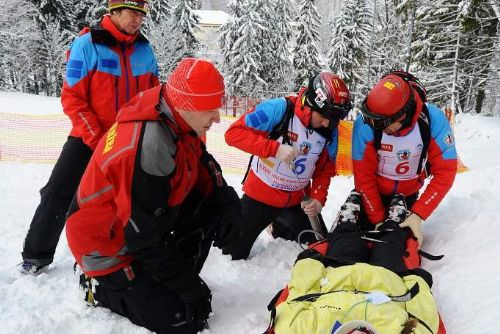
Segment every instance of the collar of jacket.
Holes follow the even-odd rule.
[[[168,98],[164,92],[164,90],[161,91],[163,91],[162,96],[165,100],[165,104],[168,108],[173,119],[178,128],[179,134],[186,134],[197,138],[197,134],[175,109],[171,104],[168,99]]]
[[[105,15],[101,21],[100,25],[91,27],[92,40],[94,43],[98,43],[105,44],[109,46],[115,46],[121,43],[126,44],[130,44],[134,42],[144,42],[148,43],[149,41],[144,37],[139,30],[135,35],[128,35],[120,31],[114,24],[111,20],[110,15]]]

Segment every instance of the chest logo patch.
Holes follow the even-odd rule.
[[[388,152],[392,152],[393,150],[393,145],[389,144],[381,144],[380,149],[380,150]]]
[[[307,155],[311,149],[312,148],[312,144],[308,142],[304,142],[300,144],[300,154],[303,155]]]
[[[404,161],[409,160],[411,153],[412,152],[408,149],[404,149],[397,152],[397,156],[399,161]]]
[[[297,142],[298,138],[298,134],[294,133],[295,132],[288,131],[288,136],[291,141],[296,142]]]

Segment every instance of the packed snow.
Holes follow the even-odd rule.
[[[500,219],[500,155],[497,150],[500,139],[500,119],[468,115],[458,115],[455,129],[459,156],[470,171],[458,174],[454,186],[441,205],[424,224],[424,250],[433,254],[445,254],[444,259],[436,262],[423,260],[423,266],[434,274],[433,291],[449,334],[465,334],[473,331],[488,332],[500,329],[498,318],[500,296],[495,292],[500,283],[500,267],[497,259],[500,252],[500,224],[495,220]],[[14,162],[1,162],[0,167],[0,266],[0,333],[149,333],[126,319],[102,308],[87,308],[72,269],[74,261],[63,233],[52,265],[49,271],[36,277],[19,275],[15,267],[21,260],[22,243],[39,199],[38,191],[48,179],[52,165]],[[275,293],[285,285],[289,277],[291,268],[300,249],[296,243],[273,239],[263,231],[252,251],[251,258],[245,261],[232,261],[214,247],[201,274],[213,292],[213,316],[209,321],[209,328],[203,334],[262,333],[267,328],[269,316],[266,306]],[[59,100],[20,94],[0,93],[0,112],[21,112],[39,114],[60,111]],[[330,225],[337,211],[353,185],[352,177],[335,177],[331,185],[327,204],[323,211],[324,220]],[[226,175],[227,180],[241,194],[240,185],[241,175]]]

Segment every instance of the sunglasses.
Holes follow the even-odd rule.
[[[403,107],[403,108],[396,113],[390,116],[387,116],[375,114],[370,111],[367,105],[367,98],[363,101],[361,109],[361,113],[363,118],[364,123],[369,125],[372,129],[377,130],[382,130],[399,120],[404,116],[405,117],[401,122],[405,128],[407,126],[411,123],[411,121],[416,109],[416,103],[412,92],[408,101]]]

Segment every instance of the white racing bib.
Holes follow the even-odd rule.
[[[378,167],[377,174],[384,177],[394,180],[410,180],[418,177],[417,172],[419,163],[423,148],[423,143],[420,132],[418,122],[407,136],[399,137],[391,136],[383,133],[381,140],[380,148],[377,152],[378,158]],[[426,164],[424,160],[422,164]]]
[[[257,177],[272,188],[288,191],[298,191],[308,186],[315,169],[315,165],[326,143],[326,139],[313,130],[312,134],[307,128],[303,126],[299,118],[295,114],[290,123],[288,130],[289,137],[294,147],[298,149],[301,154],[295,159],[294,166],[295,172],[285,163],[273,157],[265,158],[254,158],[252,162],[251,168]],[[282,136],[276,140],[282,143]]]

